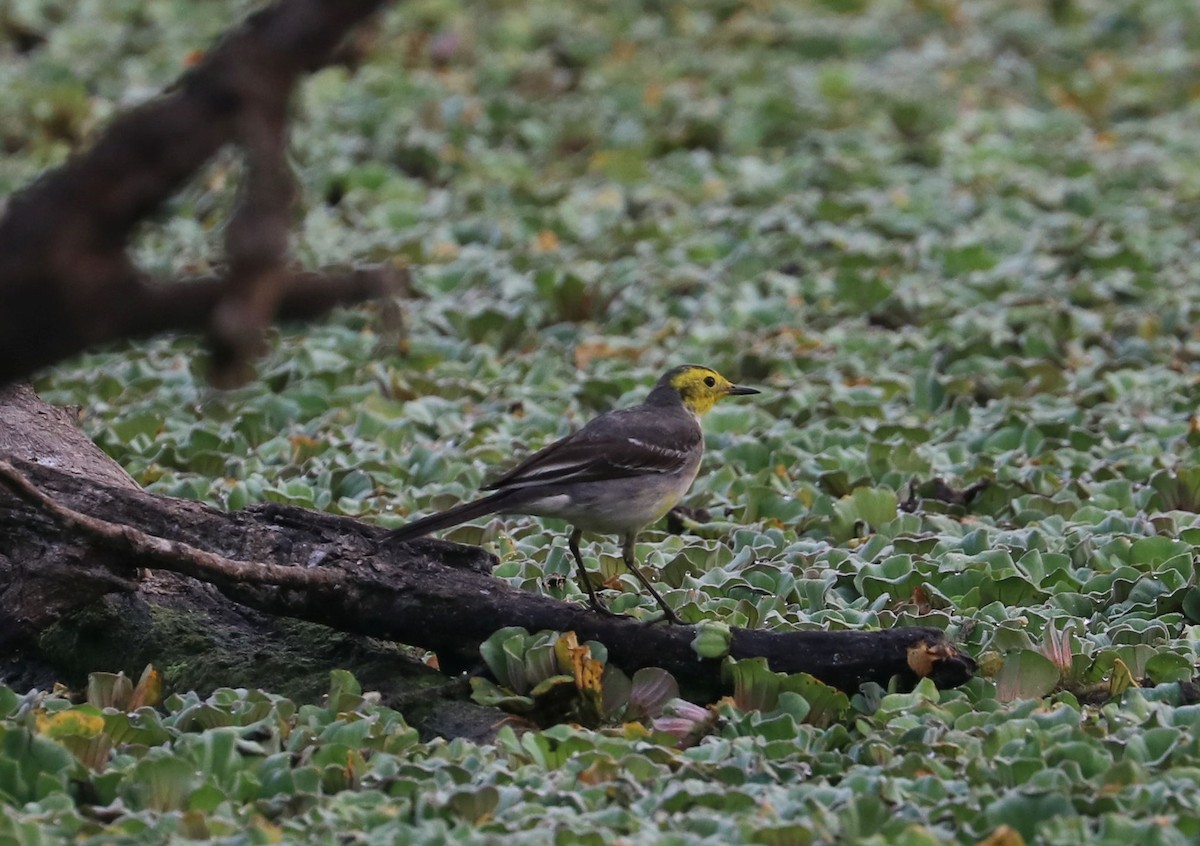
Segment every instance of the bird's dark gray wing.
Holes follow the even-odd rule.
[[[487,490],[505,490],[546,484],[589,482],[677,472],[685,467],[702,440],[699,426],[689,418],[662,420],[658,414],[645,414],[643,406],[623,413],[604,415],[577,432],[558,441],[531,456],[508,472],[483,488]]]

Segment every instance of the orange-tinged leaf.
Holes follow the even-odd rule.
[[[460,251],[459,245],[452,242],[440,242],[432,245],[429,249],[427,257],[430,262],[448,262],[457,258]]]
[[[614,44],[612,54],[612,59],[619,63],[626,63],[634,58],[638,51],[638,45],[636,41],[632,39],[621,39]]]
[[[577,777],[578,781],[587,785],[595,785],[611,781],[618,777],[620,771],[615,761],[600,759],[593,763],[586,769],[580,772]]]
[[[594,361],[604,359],[620,359],[632,362],[638,362],[645,350],[640,346],[614,346],[604,339],[582,341],[576,347],[573,354],[576,367],[582,370],[589,369]]]
[[[704,180],[701,187],[705,199],[710,200],[722,200],[729,196],[729,189],[725,180],[717,177],[712,177]]]
[[[990,835],[977,842],[976,846],[1025,846],[1026,842],[1020,833],[1008,825],[1004,824],[995,829]]]
[[[290,437],[289,442],[292,448],[292,459],[294,463],[298,463],[316,454],[323,443],[322,441],[305,434],[298,434]]]
[[[162,699],[162,677],[153,665],[147,665],[132,693],[128,706],[130,712],[144,706],[155,707]]]
[[[283,835],[282,828],[262,817],[256,817],[252,825],[256,833],[268,843],[274,844],[283,842]]]
[[[910,601],[916,608],[919,614],[927,614],[931,609],[931,601],[929,596],[923,585],[918,585],[913,589]]]
[[[602,339],[597,341],[586,341],[577,345],[574,351],[574,359],[576,367],[581,370],[588,369],[594,360],[613,357],[614,348]]]

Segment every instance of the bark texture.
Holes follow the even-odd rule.
[[[66,530],[50,514],[15,497],[8,488],[0,484],[0,682],[17,690],[48,689],[59,681],[79,689],[91,671],[122,671],[135,678],[149,662],[161,669],[167,689],[210,691],[218,687],[260,687],[303,701],[316,701],[328,688],[330,670],[351,668],[366,688],[380,691],[388,704],[403,708],[409,721],[425,734],[486,738],[504,715],[463,700],[465,686],[415,659],[411,649],[385,641],[338,631],[312,622],[272,616],[235,603],[210,584],[166,571],[140,571],[130,557]],[[44,404],[26,385],[0,389],[0,460],[18,462],[36,478],[39,467],[80,492],[80,507],[102,507],[106,497],[124,491],[146,497],[124,470],[79,431],[71,412]],[[181,518],[200,506],[180,500],[165,500],[180,507]]]

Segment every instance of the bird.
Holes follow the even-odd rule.
[[[734,384],[713,369],[702,365],[684,364],[665,371],[641,404],[602,413],[575,432],[541,449],[481,489],[492,493],[414,521],[384,534],[379,544],[408,541],[491,514],[526,515],[565,519],[573,527],[567,542],[592,607],[598,614],[613,615],[601,602],[587,574],[579,547],[583,532],[620,535],[624,564],[656,601],[669,622],[678,623],[680,619],[636,566],[635,543],[640,532],[661,518],[681,500],[698,474],[704,449],[700,419],[726,397],[759,394],[759,390]]]

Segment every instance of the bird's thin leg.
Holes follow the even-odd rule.
[[[598,613],[608,616],[617,616],[601,602],[593,587],[583,562],[579,546],[583,531],[576,526],[569,535],[568,545],[577,565],[579,575],[584,587],[588,593],[591,606]]]
[[[682,622],[672,609],[668,606],[663,598],[652,585],[643,575],[637,565],[635,551],[636,533],[628,533],[623,539],[623,559],[626,567],[639,581],[654,598],[664,613],[664,618],[669,622],[675,624],[681,624]]]

